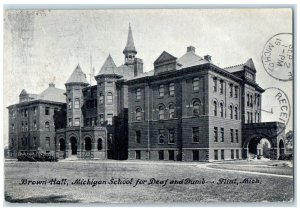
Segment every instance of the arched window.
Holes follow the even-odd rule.
[[[224,108],[222,101],[220,104],[220,116],[223,117],[224,117],[224,110],[223,106]]]
[[[74,107],[75,109],[79,109],[80,107],[80,101],[77,97],[74,102]]]
[[[214,116],[217,116],[217,102],[215,101],[213,101],[213,110]]]
[[[87,151],[91,151],[92,145],[92,141],[90,137],[86,137],[85,140],[85,150]]]
[[[107,104],[113,104],[113,95],[110,91],[108,94],[107,92]]]
[[[60,151],[65,151],[66,150],[66,146],[65,141],[64,139],[60,139],[59,144],[60,142]]]
[[[97,147],[98,151],[101,151],[103,147],[102,146],[102,140],[100,137],[97,142],[99,143],[97,143],[98,145]]]
[[[193,115],[195,116],[199,116],[200,114],[200,102],[198,101],[194,101],[193,104]]]
[[[160,120],[164,119],[164,110],[165,110],[163,105],[160,105],[159,108],[159,118]]]
[[[239,108],[235,107],[235,119],[238,120],[238,109]]]
[[[50,128],[50,124],[47,120],[47,122],[45,122],[45,128],[49,130]]]
[[[141,121],[142,119],[141,108],[137,108],[136,111],[136,119],[137,121]]]
[[[233,119],[233,107],[234,106],[230,105],[230,118]]]
[[[169,107],[169,118],[171,119],[175,117],[175,108],[174,104],[170,104]]]

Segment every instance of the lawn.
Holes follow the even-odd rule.
[[[23,203],[27,202],[38,203],[52,202],[53,203],[65,202],[70,203],[129,203],[133,204],[166,203],[195,203],[218,202],[276,202],[283,201],[287,202],[293,200],[293,179],[288,178],[232,172],[201,168],[198,166],[206,164],[186,163],[172,163],[108,161],[82,161],[76,162],[37,163],[19,162],[5,162],[5,193],[6,201]],[[68,185],[52,185],[48,183],[39,185],[20,185],[21,179],[34,180],[44,180],[48,181],[54,178],[58,180],[67,179]],[[91,185],[79,185],[71,184],[77,179],[87,179],[107,182],[92,187]],[[231,184],[218,184],[220,179],[228,179],[235,180],[238,182]],[[123,182],[128,182],[132,181],[133,184],[109,184],[112,178],[117,183],[119,178]],[[241,183],[246,178],[250,178],[259,183]],[[143,184],[139,184],[133,188],[137,180],[146,180]],[[156,180],[154,184],[149,184],[151,178]],[[183,182],[188,182],[188,184],[180,184]]]

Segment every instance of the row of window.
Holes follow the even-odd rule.
[[[230,105],[229,108],[229,115],[230,119],[234,119],[238,120],[238,115],[239,117],[238,112],[239,114],[238,106],[236,106]],[[214,116],[218,116],[218,105],[217,101],[213,101],[213,112]],[[223,102],[220,102],[219,105],[219,111],[220,117],[225,117],[224,112],[224,106]],[[234,118],[233,116],[234,114]]]
[[[230,83],[229,86],[229,96],[232,97],[238,98],[238,86],[234,86],[234,85]],[[223,94],[224,93],[224,89],[225,83],[221,78],[219,81],[219,90],[220,94]],[[216,93],[218,90],[218,79],[219,78],[215,77],[213,79],[213,89]]]
[[[218,127],[214,127],[214,142],[223,142],[225,141],[224,134],[224,128],[220,127],[220,131],[219,129]],[[232,129],[230,129],[230,139],[231,143],[235,143],[233,142],[239,143],[239,132],[236,128],[236,130]],[[220,136],[219,137],[219,132],[220,132]],[[194,136],[194,133],[193,134]]]
[[[20,111],[21,117],[28,117],[28,109],[21,109]],[[37,107],[31,107],[31,110],[34,116],[38,115],[37,114]],[[15,115],[15,111],[13,109],[11,112],[10,110],[10,114],[14,119]]]
[[[24,148],[26,146],[30,146],[30,142],[28,138],[26,137],[22,137],[21,140],[21,144]],[[45,146],[46,148],[50,148],[50,137],[45,137]],[[33,138],[32,147],[36,147],[37,145],[37,138],[34,136]],[[13,139],[12,138],[10,144],[13,148],[15,145],[15,140]]]
[[[255,93],[254,98],[254,103],[253,100],[253,95],[248,93],[247,96],[247,106],[252,107],[254,106],[252,105],[257,105],[259,108],[260,104],[260,95]]]
[[[23,123],[25,122],[21,122],[21,131],[28,131],[28,124],[27,122]],[[37,123],[35,119],[33,122],[33,126],[32,130],[37,130]],[[51,130],[50,129],[50,124],[47,120],[45,123],[45,129]],[[15,130],[15,125],[13,124],[11,124],[11,129],[14,130]]]
[[[260,113],[256,111],[253,115],[253,112],[247,112],[247,118],[245,119],[245,123],[259,123],[260,121]]]
[[[232,148],[230,151],[230,158],[233,159],[240,159],[240,156],[239,151],[237,148],[235,151],[236,156],[234,156],[234,151]],[[214,150],[214,160],[219,160],[219,150]],[[220,158],[221,160],[225,160],[225,150],[223,149],[221,149],[220,152],[221,157]]]
[[[97,117],[91,117],[89,118],[85,118],[85,123],[84,121],[85,126],[97,126],[98,124],[98,122]],[[69,117],[68,121],[68,125],[69,127],[74,126],[80,126],[80,118],[74,118],[74,124],[71,117],[70,119]],[[107,116],[106,120],[108,125],[112,125],[113,119],[113,114],[107,114]],[[99,117],[99,125],[103,125],[104,123],[104,114],[100,114]]]

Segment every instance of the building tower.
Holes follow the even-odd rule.
[[[123,53],[125,56],[125,65],[133,65],[137,52],[134,44],[132,32],[130,24],[129,23],[129,27],[127,43],[124,50],[123,49]]]

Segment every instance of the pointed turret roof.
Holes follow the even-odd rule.
[[[110,54],[109,55],[101,68],[98,74],[98,75],[111,74],[118,74],[117,67]]]
[[[245,66],[246,66],[254,70],[256,70],[255,65],[254,67],[254,63],[252,59],[253,58],[251,58],[247,60],[245,64]]]
[[[125,49],[124,48],[123,53],[129,52],[133,52],[137,53],[137,51],[136,51],[134,43],[133,38],[131,27],[130,23],[129,25],[128,37],[127,42]]]
[[[89,84],[84,73],[83,72],[79,64],[77,66],[65,84],[74,83],[78,83]]]

